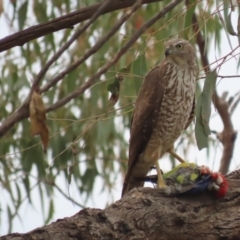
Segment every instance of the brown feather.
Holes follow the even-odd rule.
[[[193,120],[195,115],[195,97],[193,100],[192,110],[189,117],[188,121],[184,129],[185,131],[187,129]]]
[[[163,79],[162,77],[164,73],[161,66],[157,66],[149,72],[144,81],[139,92],[139,94],[135,104],[135,110],[133,114],[131,128],[131,134],[129,152],[129,158],[127,174],[126,175],[122,192],[122,196],[129,191],[128,186],[131,175],[132,170],[135,164],[138,160],[139,156],[143,151],[152,133],[152,131],[156,122],[150,120],[155,119],[155,115],[157,115],[160,108],[161,108],[161,104],[164,94],[165,89]],[[135,180],[139,183],[139,187],[143,185],[139,180]]]

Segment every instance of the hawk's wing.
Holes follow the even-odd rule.
[[[155,125],[156,121],[154,121],[159,113],[161,106],[162,100],[165,92],[164,83],[164,67],[161,63],[160,66],[154,68],[147,74],[139,92],[138,98],[137,98],[132,119],[130,139],[129,155],[128,168],[123,187],[122,195],[127,191],[128,185],[132,170],[134,166],[138,160],[139,156],[143,151],[150,138],[153,129]]]
[[[184,129],[185,130],[188,128],[194,118],[195,114],[195,98],[194,96],[193,102],[192,109],[187,123]]]

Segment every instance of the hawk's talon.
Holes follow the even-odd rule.
[[[160,166],[157,160],[156,163],[157,164],[155,164],[157,172],[158,179],[157,183],[157,187],[162,188],[166,188],[166,185],[163,178],[161,168],[160,170]]]

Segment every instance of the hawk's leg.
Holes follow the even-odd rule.
[[[158,159],[155,164],[157,172],[158,180],[158,184],[156,185],[160,188],[165,188],[166,186],[166,185],[163,178],[161,168],[160,170],[160,165],[158,161]]]
[[[156,138],[154,138],[152,137],[151,139],[144,150],[143,155],[143,159],[149,167],[148,169],[150,169],[151,166],[155,165],[156,167],[157,172],[158,182],[157,186],[163,188],[166,186],[164,182],[164,181],[160,167],[158,161],[161,156],[162,148],[161,142],[156,142]]]
[[[184,160],[176,153],[175,152],[173,149],[174,148],[172,148],[168,150],[168,154],[169,153],[175,158],[182,163],[183,163],[186,161]]]

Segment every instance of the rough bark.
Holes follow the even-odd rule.
[[[229,190],[225,198],[219,200],[212,198],[207,192],[197,196],[189,196],[167,197],[157,189],[147,188],[143,188],[135,189],[120,200],[111,205],[104,210],[98,209],[84,209],[71,217],[57,220],[49,225],[39,228],[25,234],[18,234],[16,233],[0,237],[0,240],[61,240],[87,240],[98,239],[111,240],[116,239],[131,240],[135,239],[154,240],[165,240],[170,239],[185,240],[189,239],[200,240],[204,239],[211,240],[215,240],[226,239],[231,240],[240,238],[240,169],[228,175]]]

